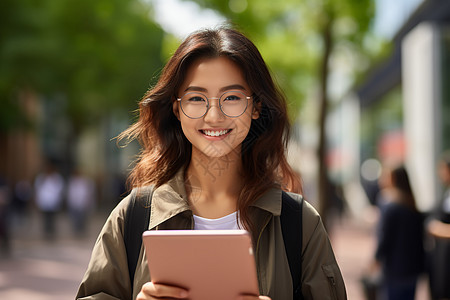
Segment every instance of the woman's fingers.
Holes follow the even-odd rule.
[[[137,297],[137,300],[153,299],[158,298],[168,298],[183,299],[187,298],[189,294],[187,290],[182,288],[161,284],[156,284],[152,282],[146,282],[142,287],[141,291]]]
[[[266,296],[260,296],[244,295],[240,295],[238,299],[239,300],[271,300],[271,298]]]
[[[188,290],[178,287],[161,284],[156,284],[152,282],[146,282],[142,287],[141,291],[137,297],[137,300],[156,299],[163,298],[186,299],[189,295]],[[237,299],[242,300],[271,300],[271,298],[266,296],[242,295]]]

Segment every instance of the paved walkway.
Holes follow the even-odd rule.
[[[56,238],[50,242],[42,238],[39,215],[33,213],[28,221],[20,226],[14,226],[10,255],[1,255],[0,260],[0,299],[5,300],[27,299],[40,300],[65,300],[74,299],[79,284],[86,269],[94,242],[104,220],[105,216],[99,214],[90,224],[87,236],[80,238],[74,238],[66,215],[60,215],[58,219],[58,233]]]
[[[90,223],[89,234],[84,238],[73,238],[67,218],[64,214],[59,217],[59,234],[57,239],[51,242],[41,239],[39,217],[35,213],[28,222],[21,227],[14,230],[15,236],[12,242],[12,251],[8,257],[0,256],[0,299],[5,300],[27,299],[40,300],[64,300],[74,299],[78,286],[87,266],[94,241],[106,217],[105,215],[96,215],[94,220]],[[373,233],[373,222],[362,222],[347,217],[335,226],[330,235],[337,259],[342,271],[350,300],[364,300],[359,279],[365,266],[369,263],[374,248]],[[416,300],[428,300],[425,281],[421,283]]]

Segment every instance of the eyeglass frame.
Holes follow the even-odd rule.
[[[236,90],[229,90],[231,91],[226,91],[219,96],[221,97],[208,97],[203,93],[194,91],[185,93],[184,95],[176,99],[180,104],[181,109],[184,115],[189,118],[192,119],[199,119],[203,117],[207,114],[209,110],[212,106],[210,104],[210,99],[217,99],[218,101],[218,107],[222,113],[226,116],[230,118],[235,118],[239,117],[245,113],[248,107],[248,100],[250,100],[253,96],[254,95],[248,96],[244,93],[244,92]],[[221,99],[226,93],[236,92],[240,93],[246,97],[247,103],[245,108],[242,113],[236,116],[230,116],[223,111],[221,103]],[[181,103],[182,98],[189,94],[199,94],[203,96],[206,100],[207,101],[205,113],[198,117],[192,117],[186,114]]]

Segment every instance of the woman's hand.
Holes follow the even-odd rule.
[[[160,299],[160,298],[169,299],[187,299],[189,295],[188,291],[185,289],[173,286],[166,285],[162,284],[156,284],[152,282],[148,282],[143,285],[141,290],[136,299],[137,300]],[[271,298],[264,296],[240,295],[237,300],[271,300]]]
[[[160,299],[160,298],[169,299],[184,299],[188,298],[189,294],[187,290],[182,288],[161,284],[156,284],[152,282],[148,282],[143,285],[141,290],[136,299],[137,300]]]
[[[427,224],[427,226],[428,232],[434,236],[438,238],[443,238],[450,239],[450,224],[444,223],[438,220],[434,219]]]
[[[246,295],[242,295],[238,297],[238,300],[271,300],[271,298],[266,296],[256,296]]]

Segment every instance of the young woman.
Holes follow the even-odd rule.
[[[137,188],[152,185],[153,189],[149,230],[170,229],[247,229],[251,234],[254,248],[261,297],[242,295],[242,299],[293,299],[293,287],[280,225],[281,190],[299,191],[299,181],[287,163],[285,151],[289,136],[289,125],[285,100],[275,85],[266,65],[254,44],[242,34],[230,28],[194,32],[181,44],[165,67],[156,86],[147,92],[140,104],[140,119],[122,134],[121,138],[139,139],[143,147],[141,155],[129,178],[132,187]],[[123,240],[125,212],[130,200],[128,196],[114,209],[101,232],[93,251],[92,258],[76,299],[189,299],[189,291],[182,288],[152,283],[142,247],[133,282],[129,281],[126,253]],[[301,288],[304,299],[346,299],[345,287],[328,238],[318,214],[308,203],[303,202],[303,235],[302,252]]]
[[[380,178],[381,194],[379,205],[380,205],[380,219],[379,223],[377,247],[375,255],[375,260],[372,267],[372,271],[376,271],[380,267],[383,281],[380,293],[382,295],[380,299],[392,300],[399,299],[409,299],[414,300],[417,280],[424,270],[424,264],[425,258],[423,240],[424,236],[423,217],[421,213],[417,210],[414,196],[410,184],[408,175],[406,169],[402,166],[392,168],[386,168]]]

